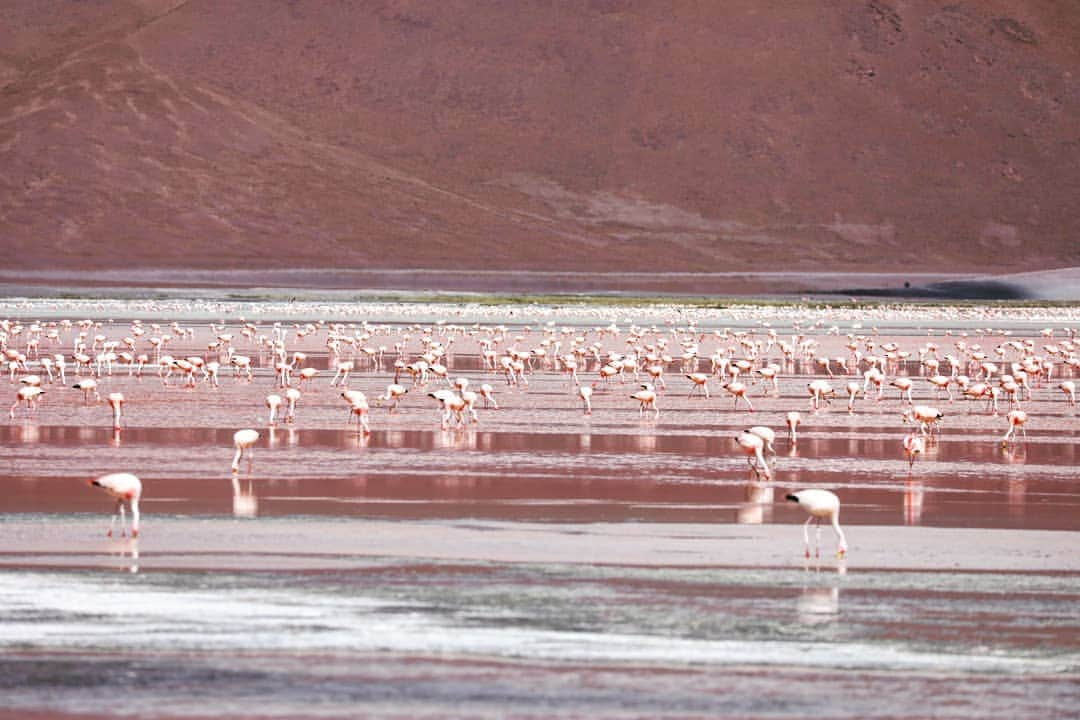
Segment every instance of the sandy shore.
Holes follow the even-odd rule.
[[[347,569],[374,558],[505,563],[580,564],[656,567],[802,567],[802,528],[797,525],[767,525],[759,526],[641,523],[558,524],[459,520],[447,522],[328,520],[312,518],[261,518],[257,522],[208,517],[197,519],[156,518],[137,543],[139,569],[183,569],[249,571]],[[851,551],[842,563],[849,569],[1004,572],[1080,572],[1080,532],[860,526],[848,530]],[[38,521],[8,516],[0,526],[1,565],[8,567],[123,567],[134,542],[105,540],[102,520],[44,517]],[[823,563],[835,565],[835,540],[826,528],[822,542]]]

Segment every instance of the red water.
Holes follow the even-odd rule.
[[[58,383],[50,386],[36,414],[16,407],[16,418],[0,426],[0,480],[5,486],[2,511],[54,513],[105,510],[108,502],[82,483],[86,478],[112,471],[133,471],[145,481],[143,512],[192,514],[253,513],[268,515],[307,514],[416,518],[447,517],[567,521],[797,522],[801,515],[782,501],[788,490],[811,486],[832,487],[843,499],[844,523],[1074,529],[1080,525],[1076,467],[1080,444],[1080,415],[1065,404],[1056,379],[1036,387],[1022,406],[1029,416],[1026,437],[1002,446],[1008,404],[1003,400],[998,414],[987,412],[982,402],[936,400],[916,361],[901,366],[915,381],[915,401],[944,410],[943,429],[910,468],[902,449],[904,404],[891,387],[880,402],[859,397],[851,414],[842,398],[815,412],[804,389],[810,377],[793,364],[782,370],[776,396],[747,379],[755,412],[734,405],[717,377],[710,380],[712,398],[694,394],[679,362],[670,363],[658,401],[660,417],[642,416],[629,396],[647,376],[600,384],[595,361],[583,362],[582,383],[595,384],[592,415],[586,416],[568,376],[538,364],[525,383],[509,387],[500,373],[483,369],[476,337],[457,334],[445,362],[452,378],[467,377],[473,390],[486,381],[494,386],[500,410],[478,408],[479,422],[441,430],[438,407],[426,393],[449,384],[440,380],[412,386],[394,413],[375,400],[392,379],[394,350],[387,350],[378,366],[360,355],[348,386],[368,393],[372,434],[360,435],[327,371],[302,386],[295,422],[269,426],[265,395],[276,391],[268,353],[237,347],[254,358],[256,378],[249,382],[223,367],[220,386],[164,384],[151,366],[138,379],[120,367],[98,378],[101,395],[120,390],[126,398],[123,429],[113,432],[108,407]],[[770,481],[755,477],[733,438],[749,425],[766,425],[778,433]],[[232,433],[245,426],[262,432],[250,466],[245,462],[238,487],[231,479]],[[290,338],[288,349],[308,352],[304,366],[327,368],[326,330]],[[439,337],[414,327],[389,327],[369,344],[391,348],[405,337],[409,361],[417,358],[420,337]],[[204,354],[210,328],[193,324],[196,333],[167,348],[175,357]],[[710,371],[709,354],[732,343],[705,333],[693,370]],[[500,334],[506,345],[535,348],[545,335],[520,328]],[[784,413],[798,409],[803,414],[797,445],[787,441]],[[625,349],[621,339],[580,328],[575,331],[612,349]],[[844,356],[843,337],[819,335],[830,356]],[[875,337],[878,346],[893,340],[914,353],[924,338]],[[127,333],[131,326],[120,324],[99,331],[113,338]],[[854,375],[827,378],[839,392]],[[825,378],[819,367],[807,362],[801,368]]]

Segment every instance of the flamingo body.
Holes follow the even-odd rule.
[[[809,527],[810,523],[816,521],[818,530],[818,538],[817,549],[820,554],[820,521],[828,518],[838,538],[837,557],[843,557],[847,551],[846,539],[838,521],[840,506],[839,498],[830,491],[822,489],[808,489],[786,495],[786,499],[796,503],[810,516],[804,525],[804,538],[806,550],[806,556],[810,558]]]
[[[99,487],[116,500],[116,511],[113,516],[107,535],[111,537],[113,533],[117,516],[121,521],[121,534],[124,534],[124,521],[125,504],[131,511],[131,533],[133,538],[138,536],[140,522],[139,503],[142,491],[142,483],[138,477],[129,473],[112,473],[97,478],[88,482],[92,486]]]

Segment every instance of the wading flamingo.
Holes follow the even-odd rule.
[[[743,399],[748,406],[749,412],[754,412],[753,406],[747,394],[747,389],[745,384],[739,381],[731,381],[721,386],[732,395],[734,399],[734,403],[733,410],[737,409],[739,398]]]
[[[484,402],[484,407],[486,408],[490,407],[498,411],[499,406],[494,394],[493,387],[487,383],[482,383],[480,389],[480,395]]]
[[[749,431],[742,431],[735,439],[743,453],[747,455],[748,464],[756,476],[759,480],[763,473],[765,480],[770,479],[771,475],[763,454],[765,442],[759,435]]]
[[[233,437],[234,443],[236,450],[232,464],[232,469],[234,473],[239,471],[240,462],[245,450],[251,450],[260,437],[259,432],[253,429],[243,429],[236,432]],[[249,467],[250,467],[253,451],[249,452]]]
[[[897,388],[900,393],[900,399],[903,400],[906,398],[908,405],[914,404],[911,393],[913,383],[911,379],[907,377],[898,377],[891,381],[890,385]]]
[[[370,434],[370,430],[368,418],[369,410],[369,405],[366,396],[363,392],[355,390],[346,390],[341,393],[341,397],[349,404],[349,414],[347,420],[347,424],[355,415],[358,425],[358,431],[362,431],[364,435]]]
[[[695,390],[701,389],[704,393],[705,398],[708,399],[710,395],[707,383],[709,375],[705,373],[692,373],[685,376],[693,383],[688,397],[692,396]]]
[[[298,389],[289,387],[285,391],[285,397],[287,405],[284,419],[286,423],[293,423],[295,420],[295,416],[296,404],[301,397],[301,393]]]
[[[926,445],[924,437],[917,435],[913,432],[904,438],[903,445],[906,454],[909,460],[909,468],[911,468],[917,457],[925,452]]]
[[[19,389],[16,394],[16,399],[9,411],[9,418],[14,419],[17,406],[21,402],[26,402],[28,413],[32,415],[36,413],[37,405],[41,395],[45,394],[45,390],[38,386],[24,386]]]
[[[378,398],[379,402],[391,402],[388,408],[388,412],[394,412],[398,406],[401,398],[408,393],[408,389],[403,385],[396,383],[392,383],[387,385],[385,393]]]
[[[591,387],[587,386],[579,386],[577,389],[577,394],[582,401],[585,415],[591,415],[592,413],[591,398],[593,391]]]
[[[116,510],[112,518],[107,536],[112,538],[117,518],[120,517],[121,537],[125,535],[125,504],[131,509],[131,534],[133,538],[138,536],[140,520],[139,505],[142,489],[142,483],[138,477],[129,473],[111,473],[89,481],[89,485],[101,488],[112,497],[116,499]]]
[[[277,394],[268,394],[265,399],[266,406],[269,410],[268,425],[275,426],[277,412],[283,402],[283,398]]]
[[[797,428],[801,421],[801,414],[796,411],[791,411],[786,414],[786,422],[788,429],[789,441],[794,446],[797,442]]]
[[[940,428],[938,424],[943,418],[944,414],[935,408],[929,406],[917,405],[909,409],[905,409],[902,414],[902,420],[904,423],[913,422],[917,422],[923,435],[929,435]]]
[[[811,397],[811,405],[813,410],[819,410],[822,404],[829,404],[829,398],[835,396],[835,390],[831,387],[827,381],[819,379],[810,382],[807,386],[808,391]]]
[[[776,435],[772,429],[765,426],[753,426],[747,431],[756,435],[762,439],[765,445],[764,450],[774,456],[777,454],[774,446]]]
[[[853,414],[854,402],[861,389],[861,385],[856,381],[851,381],[847,383],[846,388],[848,396],[847,410],[849,414]]]
[[[943,390],[946,393],[948,402],[952,404],[953,398],[950,386],[954,380],[951,377],[942,375],[934,375],[927,379],[935,387],[935,399],[940,399],[940,394]]]
[[[107,396],[107,401],[113,412],[113,429],[120,429],[121,425],[122,411],[122,407],[125,401],[124,394],[117,392],[111,393]]]
[[[76,383],[71,387],[84,392],[84,403],[89,405],[89,399],[91,392],[94,396],[96,402],[100,402],[100,396],[97,389],[97,382],[92,379],[88,378]]]
[[[848,550],[845,537],[838,520],[840,508],[840,502],[838,497],[830,491],[822,489],[808,489],[786,495],[786,499],[795,502],[807,512],[810,516],[804,525],[805,554],[807,558],[811,557],[810,551],[809,530],[810,523],[816,521],[817,530],[816,543],[816,555],[820,556],[821,519],[829,520],[838,538],[837,557],[842,558]]]
[[[1065,394],[1067,406],[1076,406],[1076,384],[1072,381],[1063,381],[1057,386]]]
[[[640,390],[630,395],[630,399],[636,399],[639,403],[639,415],[644,415],[647,410],[651,409],[654,413],[654,419],[659,417],[660,411],[656,404],[656,400],[657,394],[652,384],[648,383],[643,383]]]
[[[1017,430],[1023,435],[1026,442],[1026,432],[1025,425],[1028,419],[1028,415],[1025,411],[1019,410],[1013,410],[1008,413],[1007,417],[1009,424],[1008,429],[1001,441],[1002,448],[1008,444],[1010,438],[1015,434]]]

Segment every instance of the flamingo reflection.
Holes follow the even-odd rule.
[[[258,500],[254,493],[253,484],[253,480],[249,477],[247,481],[247,487],[244,489],[238,477],[234,474],[231,478],[233,493],[233,516],[241,518],[253,518],[257,516],[258,510]]]
[[[736,512],[736,523],[741,524],[762,524],[771,518],[775,492],[773,487],[767,483],[750,482],[745,486],[745,502],[739,506]]]
[[[905,524],[911,526],[921,524],[921,519],[923,510],[924,490],[923,481],[910,478],[906,481],[904,495],[904,518]]]

